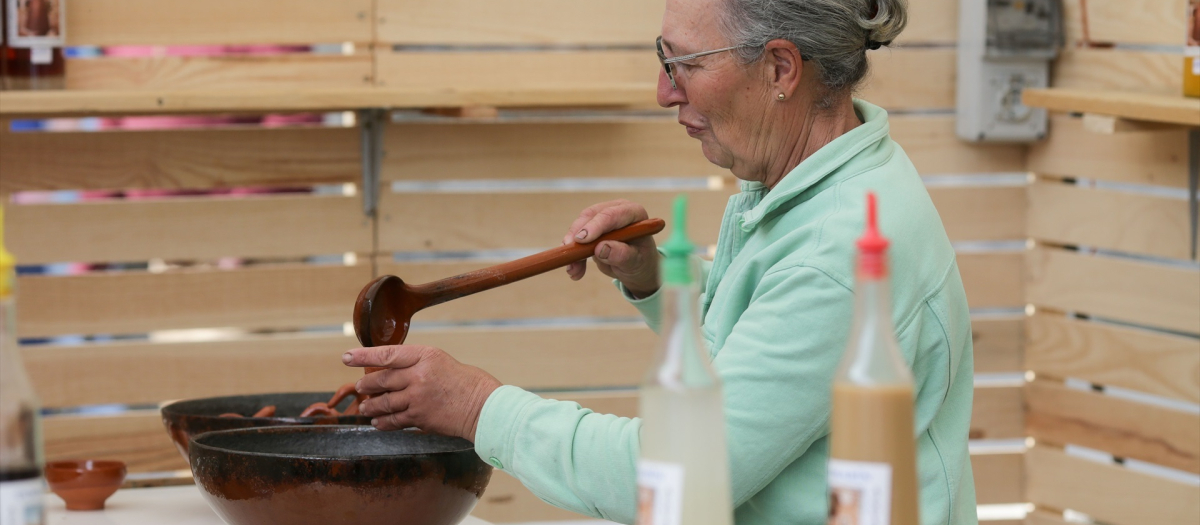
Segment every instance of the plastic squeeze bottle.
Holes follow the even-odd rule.
[[[662,263],[663,289],[663,320],[660,333],[662,346],[641,387],[640,412],[643,422],[640,434],[641,455],[638,464],[638,525],[729,525],[733,522],[727,446],[721,384],[710,364],[710,354],[700,331],[698,288],[692,257],[694,246],[685,236],[686,198],[680,195],[674,203],[674,231],[664,247],[665,256]]]
[[[913,382],[911,372],[899,349],[892,320],[886,257],[888,241],[879,233],[875,195],[868,192],[866,231],[857,242],[858,252],[854,321],[848,344],[834,380],[831,439],[831,456],[828,466],[830,493],[830,525],[918,525],[918,490],[915,453]]]

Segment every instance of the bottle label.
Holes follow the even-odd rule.
[[[7,20],[8,26],[5,30],[8,36],[8,45],[17,48],[33,48],[39,46],[51,48],[64,46],[65,32],[64,0],[4,0],[8,15]]]
[[[682,525],[682,517],[684,474],[684,467],[679,464],[647,460],[639,460],[637,477],[638,483],[638,494],[637,525]]]
[[[829,525],[889,525],[891,514],[891,498],[892,470],[891,465],[884,463],[852,461],[831,458],[828,464],[828,478],[830,489],[830,500]]]
[[[43,521],[43,501],[44,483],[41,477],[16,481],[8,481],[0,483],[0,525],[41,525]]]

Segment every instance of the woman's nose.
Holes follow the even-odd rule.
[[[687,100],[682,89],[676,89],[672,87],[671,83],[664,70],[660,69],[658,77],[657,90],[657,102],[661,107],[668,108],[685,103]]]

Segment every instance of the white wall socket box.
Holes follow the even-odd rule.
[[[1050,63],[1057,55],[1063,39],[1062,7],[1061,0],[960,0],[957,64],[956,131],[960,139],[973,142],[1024,142],[1040,140],[1046,136],[1047,117],[1045,109],[1025,107],[1021,101],[1021,91],[1027,88],[1043,88],[1048,86]]]

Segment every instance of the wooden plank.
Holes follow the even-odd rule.
[[[1025,397],[1028,408],[1027,424],[1030,435],[1038,441],[1059,445],[1073,444],[1107,452],[1118,457],[1137,459],[1200,474],[1200,415],[1136,402],[1088,391],[1075,390],[1049,381],[1035,381],[1026,385]]]
[[[647,2],[623,0],[593,4],[565,3],[549,0],[522,0],[501,5],[481,0],[436,1],[432,0],[381,0],[378,4],[378,39],[385,42],[414,45],[498,45],[528,44],[649,45],[659,33],[664,6],[663,0]],[[953,43],[957,36],[956,4],[946,0],[923,0],[909,5],[909,24],[897,42],[903,43]]]
[[[480,86],[443,89],[330,88],[262,87],[251,89],[191,90],[96,90],[16,91],[0,92],[0,115],[19,116],[125,114],[141,113],[174,114],[197,112],[256,112],[366,109],[382,107],[410,108],[477,106],[516,107],[615,106],[653,104],[655,88],[654,82],[641,81],[634,83],[607,83],[583,86],[534,85],[517,88]]]
[[[638,45],[651,46],[659,33],[665,2],[661,0],[616,0],[605,2],[562,2],[554,0],[521,0],[499,3],[482,0],[378,0],[377,5],[378,20],[377,35],[380,42],[410,45],[536,45],[553,44],[588,45]]]
[[[525,89],[536,86],[552,86],[571,89],[618,84],[641,83],[651,87],[661,69],[653,50],[635,51],[610,50],[592,51],[476,51],[466,50],[444,51],[413,51],[391,52],[382,49],[376,56],[377,84],[391,88],[433,90],[456,89]],[[654,100],[652,92],[647,92],[644,104],[652,104]]]
[[[1006,439],[1021,438],[1025,436],[1024,410],[1021,387],[1001,387],[981,386],[974,389],[972,420],[969,435],[970,439]]]
[[[169,438],[157,410],[145,410],[110,416],[60,416],[48,417],[43,420],[43,431],[46,460],[50,461],[85,458],[90,459],[119,460],[126,463],[129,472],[150,472],[189,469],[188,465]]]
[[[971,456],[971,460],[975,483],[977,504],[983,505],[990,504],[1001,504],[1020,503],[1026,500],[1023,492],[1025,472],[1025,465],[1023,459],[1023,454],[979,454]],[[993,522],[980,522],[986,524]]]
[[[358,130],[346,128],[309,128],[263,129],[232,128],[216,130],[141,131],[90,133],[5,133],[0,141],[0,168],[5,174],[0,180],[0,194],[27,191],[136,188],[201,189],[247,186],[287,186],[355,182],[361,180]]]
[[[107,57],[69,60],[66,71],[66,87],[73,90],[249,89],[260,87],[348,88],[372,85],[372,59],[371,54],[361,53],[356,55],[298,54],[267,56],[168,56],[141,58]]]
[[[30,264],[65,261],[142,261],[152,259],[214,259],[220,257],[285,257],[353,252],[365,253],[372,250],[372,225],[362,213],[360,198],[347,196],[303,196],[220,197],[186,197],[149,200],[89,202],[74,204],[35,204],[10,206],[7,243],[10,249],[22,263]]]
[[[870,64],[868,76],[857,96],[887,109],[947,109],[955,107],[956,70],[956,51],[952,49],[926,48],[884,48],[868,54]],[[920,71],[921,75],[913,75],[912,71]]]
[[[1025,305],[1023,288],[1024,252],[969,252],[956,254],[959,269],[968,297],[968,303],[974,308],[1019,308]]]
[[[1048,89],[1030,89],[1022,92],[1022,101],[1027,105],[1044,108],[1054,111],[1115,116],[1137,121],[1195,126],[1200,122],[1200,110],[1191,99],[1184,97],[1177,92],[1150,93],[1100,89],[1089,85],[1080,85],[1075,89],[1060,87]],[[1080,50],[1088,60],[1094,59],[1093,53],[1102,53],[1095,50]],[[1133,62],[1135,67],[1149,67],[1150,59]],[[1085,82],[1081,79],[1065,79],[1071,82]],[[1075,74],[1079,73],[1068,69],[1063,74]],[[1181,62],[1183,57],[1174,57]]]
[[[1178,188],[1188,188],[1188,154],[1187,131],[1182,129],[1123,133],[1112,135],[1101,135],[1087,132],[1083,128],[1081,119],[1059,114],[1051,115],[1049,139],[1030,146],[1028,169],[1039,174],[1061,177],[1084,177],[1110,181],[1160,185]]]
[[[350,321],[353,299],[371,278],[371,266],[324,266],[288,264],[219,271],[189,270],[162,273],[130,272],[73,276],[23,276],[18,278],[19,294],[17,312],[20,323],[17,334],[22,337],[39,337],[67,334],[123,334],[182,328],[227,327],[262,328],[341,324]]]
[[[384,180],[532,179],[566,177],[658,177],[727,175],[728,171],[714,166],[703,157],[698,141],[687,136],[674,117],[633,121],[526,123],[409,123],[390,126],[385,134],[385,156],[381,175]],[[945,115],[927,116],[898,115],[889,118],[891,137],[902,146],[922,175],[1025,171],[1024,147],[1012,145],[975,145],[959,141],[954,134],[954,117]]]
[[[146,342],[61,346],[24,346],[23,358],[44,407],[58,407],[114,403],[123,404],[157,403],[161,400],[288,391],[333,390],[360,377],[362,371],[340,365],[342,352],[360,346],[353,336],[335,335],[251,336],[236,340],[193,343],[156,343]],[[638,385],[659,344],[656,335],[639,322],[625,325],[560,328],[465,328],[412,331],[407,342],[443,348],[461,362],[483,368],[505,383],[533,389],[573,389]]]
[[[1061,512],[1053,512],[1043,509],[1035,509],[1025,517],[1024,525],[1068,525],[1071,523],[1063,519]]]
[[[1200,333],[1200,272],[1191,269],[1103,256],[1088,256],[1060,249],[1042,248],[1028,252],[1026,299],[1037,306],[1062,311],[1071,311],[1150,326],[1192,333]]]
[[[1200,522],[1200,487],[1071,456],[1061,451],[1038,445],[1026,452],[1026,493],[1033,503],[1059,509],[1072,509],[1086,514],[1096,520],[1115,525],[1174,525]]]
[[[950,239],[955,241],[976,240],[1012,240],[1025,238],[1026,192],[1024,186],[979,187],[975,186],[957,187],[938,186],[929,188],[930,195],[937,208]]]
[[[1070,377],[1082,379],[1093,383],[1126,388],[1200,404],[1200,341],[1194,338],[1171,335],[1144,330],[1090,322],[1040,312],[1029,318],[1026,366],[1037,374],[1063,379]]]
[[[1178,124],[1155,122],[1141,120],[1134,120],[1124,117],[1091,113],[1085,113],[1082,118],[1084,129],[1093,133],[1110,134],[1149,131],[1155,131],[1179,129]]]
[[[656,80],[660,66],[652,51],[484,51],[459,50],[446,52],[419,51],[383,52],[377,55],[377,72],[379,85],[394,88],[434,90],[461,89],[526,89],[532,86],[553,86],[563,88],[583,88],[609,84],[643,83],[650,86]],[[955,52],[949,49],[909,48],[890,50],[871,55],[872,74],[862,88],[861,97],[888,109],[954,108],[955,70]],[[917,69],[923,71],[918,79],[910,73]],[[648,97],[643,104],[652,104],[654,99]]]
[[[1169,53],[1125,50],[1068,48],[1061,52],[1052,73],[1051,86],[1058,89],[1101,90],[1165,95],[1178,98],[1181,104],[1185,99],[1180,96],[1183,70],[1182,55]]]
[[[973,319],[972,328],[975,373],[1018,372],[1025,370],[1022,360],[1025,320],[1023,316],[1007,316],[1000,318],[985,317]]]
[[[384,251],[445,251],[511,248],[550,247],[559,242],[566,229],[582,210],[596,203],[624,198],[645,205],[651,216],[666,217],[676,192],[660,191],[623,192],[433,193],[385,193],[380,199],[379,248]],[[930,192],[952,240],[1002,240],[1023,238],[1025,190],[1021,187],[934,187]],[[690,191],[691,198],[689,231],[699,244],[715,243],[721,216],[733,187],[715,191]],[[1002,290],[998,280],[983,297],[999,306],[1023,305],[1017,289]],[[457,209],[456,221],[444,221],[442,210]],[[1019,271],[1010,266],[1006,279],[1019,278]]]
[[[333,390],[362,376],[361,370],[346,367],[339,362],[342,353],[359,345],[353,337],[340,335],[249,337],[240,340],[193,343],[156,343],[146,342],[60,346],[28,346],[22,348],[22,356],[40,400],[45,407],[66,407],[101,404],[150,404],[166,400],[277,392]]]
[[[444,251],[513,248],[549,248],[559,245],[568,228],[581,211],[594,204],[624,198],[644,205],[652,217],[668,217],[677,191],[642,191],[635,192],[443,193],[385,193],[380,199],[379,248],[384,251]],[[729,195],[736,187],[713,191],[689,191],[689,235],[698,244],[715,244],[723,212]],[[444,210],[455,210],[454,220],[446,220]]]
[[[1037,240],[1061,244],[1090,247],[1179,259],[1189,259],[1192,235],[1187,200],[1158,197],[1051,182],[1039,182],[1029,186],[1029,204],[1027,222],[1029,235]]]
[[[1185,45],[1185,17],[1187,0],[1087,0],[1086,4],[1090,38],[1094,42],[1110,42],[1128,44],[1141,44],[1179,46]]]
[[[68,45],[110,46],[114,45],[297,44],[353,42],[370,42],[372,33],[372,2],[368,0],[349,0],[333,2],[321,0],[208,0],[204,2],[166,3],[153,0],[71,0],[67,7]]]
[[[386,154],[381,170],[382,180],[541,179],[568,177],[645,177],[728,176],[729,172],[708,162],[702,154],[699,142],[688,136],[673,117],[654,120],[592,123],[499,123],[495,124],[423,123],[390,125],[385,133]]]
[[[891,138],[899,144],[912,161],[921,175],[963,174],[997,172],[1025,172],[1026,146],[1009,144],[987,144],[967,143],[958,139],[955,133],[955,118],[950,115],[889,115],[888,121]]]

